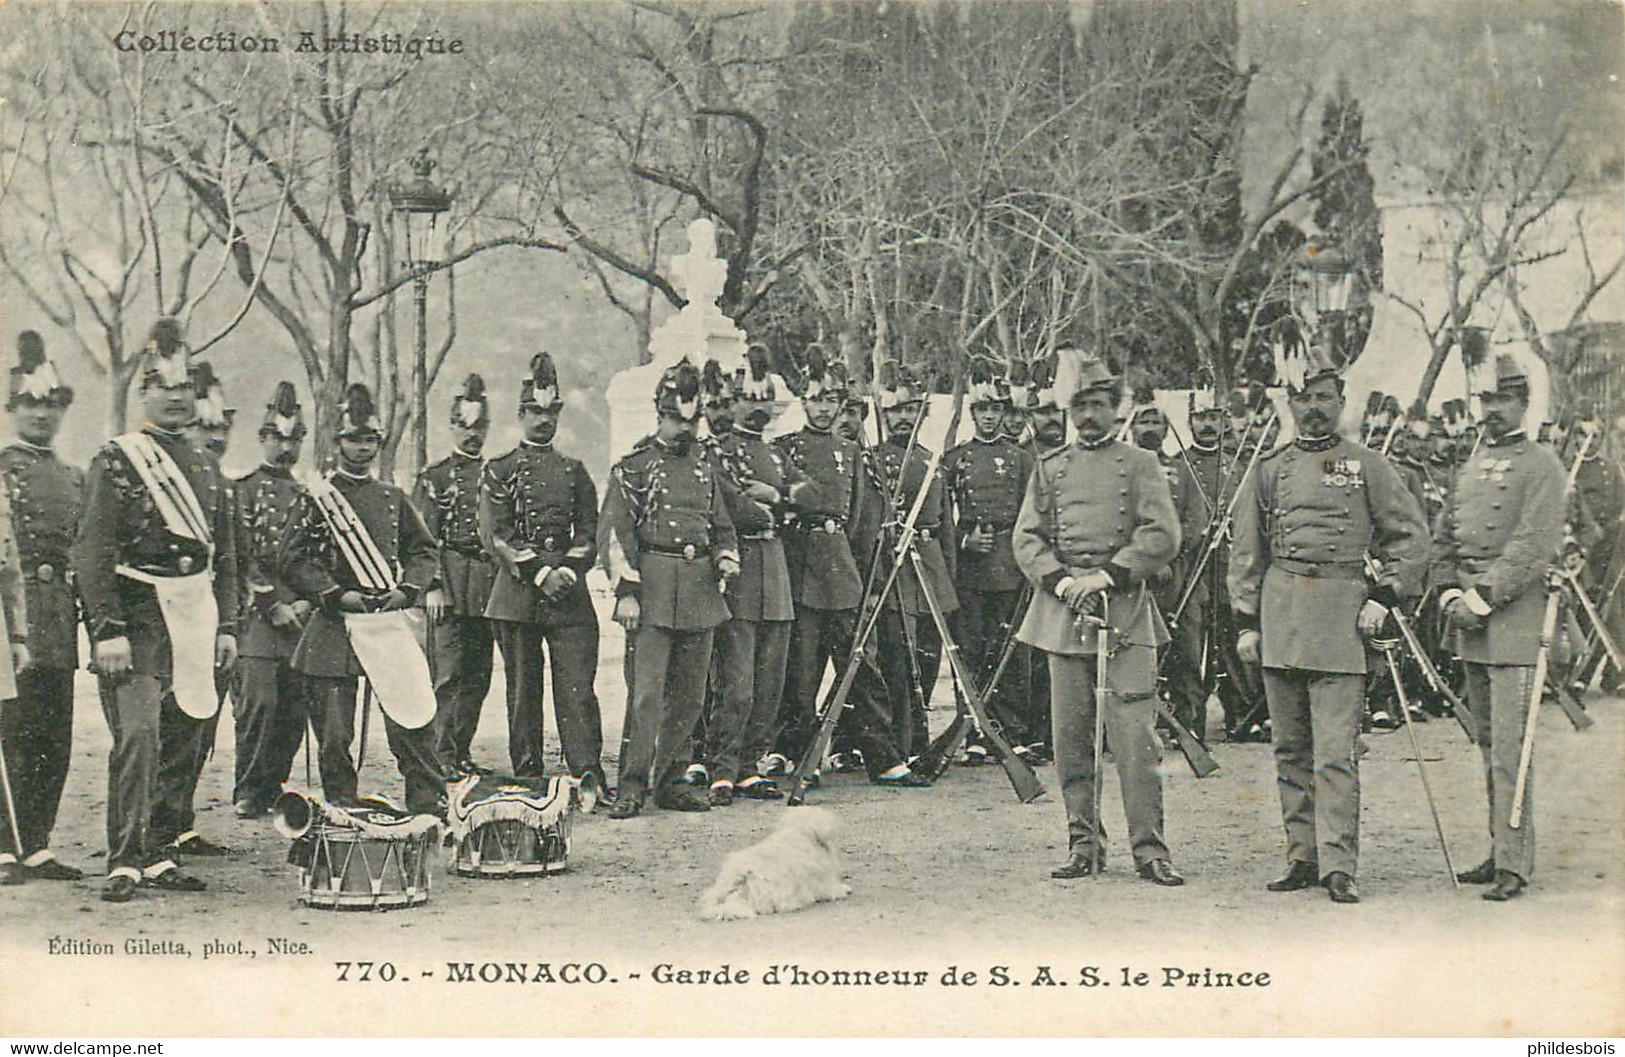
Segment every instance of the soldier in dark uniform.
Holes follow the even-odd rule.
[[[864,585],[849,529],[859,506],[863,451],[857,442],[831,432],[849,394],[844,373],[826,362],[820,346],[808,348],[801,397],[807,426],[774,439],[772,444],[798,482],[791,489],[785,539],[795,616],[792,628],[776,754],[779,772],[805,754],[818,730],[818,692],[827,664],[846,664],[864,600]],[[896,787],[926,787],[931,783],[908,769],[894,743],[884,684],[874,663],[873,641],[862,652],[842,722],[851,745],[859,750],[871,782]]]
[[[140,881],[165,890],[199,891],[204,882],[183,872],[154,837],[162,698],[171,692],[190,718],[219,705],[212,684],[213,671],[234,666],[238,592],[234,533],[225,480],[214,457],[188,443],[183,432],[196,413],[187,347],[174,320],[160,320],[143,351],[140,394],[147,425],[106,445],[92,460],[87,476],[83,515],[70,557],[93,646],[92,664],[101,678],[103,708],[113,735],[108,790],[108,876],[101,897],[108,902],[128,902]],[[160,608],[160,592],[173,602]]]
[[[1162,886],[1180,886],[1184,879],[1173,870],[1164,836],[1159,743],[1154,732],[1156,651],[1168,638],[1147,583],[1178,553],[1179,525],[1166,482],[1154,456],[1112,437],[1121,384],[1097,361],[1085,361],[1069,405],[1078,440],[1041,458],[1027,489],[1014,534],[1014,557],[1036,590],[1020,630],[1021,640],[1049,654],[1055,760],[1068,820],[1069,859],[1050,874],[1063,879],[1089,876],[1105,869],[1106,839],[1095,801],[1095,709],[1104,707],[1102,726],[1117,767],[1133,858],[1139,876]],[[1101,658],[1099,633],[1084,617],[1099,613],[1104,598],[1110,653]],[[1097,666],[1104,663],[1111,696],[1104,704],[1095,698]]]
[[[26,645],[29,663],[15,670],[16,700],[4,702],[0,732],[15,803],[18,831],[13,839],[9,818],[0,817],[0,884],[19,883],[25,879],[78,880],[83,872],[56,859],[50,841],[70,762],[73,721],[73,674],[78,663],[76,606],[68,576],[68,554],[80,522],[84,473],[60,461],[52,447],[74,392],[60,378],[37,332],[25,331],[18,338],[18,365],[11,369],[8,404],[17,438],[0,453],[0,462],[10,494],[11,526],[19,555],[27,613]],[[15,843],[22,849],[21,861],[14,861]],[[22,629],[10,628],[15,643]]]
[[[206,719],[194,720],[181,711],[170,695],[164,698],[160,723],[160,762],[153,818],[154,840],[172,847],[173,853],[191,856],[218,857],[232,854],[234,850],[200,834],[194,827],[196,814],[194,804],[198,782],[213,751],[220,715],[219,707]],[[196,415],[185,431],[191,444],[222,460],[229,446],[229,433],[237,409],[228,405],[222,385],[209,362],[201,359],[193,363],[193,380],[196,397]],[[215,686],[217,703],[223,706],[235,676],[235,668],[216,671]],[[234,481],[226,480],[225,503],[235,516]]]
[[[312,610],[311,601],[300,597],[277,569],[278,554],[293,511],[305,489],[292,476],[307,431],[292,382],[279,382],[259,430],[262,464],[234,483],[243,616],[234,694],[236,730],[234,809],[240,819],[264,816],[280,793],[310,721],[308,687],[290,662]]]
[[[452,402],[451,423],[455,438],[454,452],[420,473],[413,500],[429,531],[438,540],[441,587],[425,596],[425,612],[437,703],[435,724],[436,753],[449,772],[463,774],[482,772],[472,759],[472,743],[491,682],[494,632],[486,610],[497,570],[481,542],[478,509],[485,463],[481,454],[491,422],[483,377],[470,373]]]
[[[358,682],[368,674],[351,645],[344,614],[394,612],[415,606],[439,583],[435,541],[401,489],[370,474],[383,436],[371,395],[365,384],[351,383],[334,425],[338,462],[321,487],[332,488],[360,522],[348,532],[331,526],[318,498],[310,490],[300,496],[283,539],[278,565],[283,580],[315,606],[292,658],[293,668],[308,679],[324,796],[342,805],[357,802],[358,775],[350,750],[354,739]],[[407,728],[382,709],[388,743],[404,779],[406,809],[419,814],[441,814],[444,809],[443,769],[434,750],[432,724]],[[374,551],[385,568],[363,575],[348,556]]]
[[[1616,641],[1625,640],[1617,585],[1625,559],[1620,540],[1625,528],[1625,477],[1609,438],[1605,435],[1594,404],[1586,401],[1577,408],[1573,458],[1580,458],[1568,514],[1576,552],[1584,556],[1578,576],[1592,603],[1598,608]],[[1609,665],[1606,652],[1597,648],[1594,661],[1572,675],[1580,685],[1589,685],[1598,665]],[[1625,683],[1625,672],[1614,672],[1610,685],[1616,693]]]
[[[975,430],[973,438],[951,449],[943,459],[942,471],[954,529],[949,545],[957,550],[953,566],[959,606],[955,634],[970,671],[985,684],[994,674],[1006,641],[1014,636],[1025,582],[1012,554],[1011,537],[1034,457],[1002,432],[1011,393],[991,362],[972,362],[966,391]],[[1044,760],[1049,734],[1035,724],[1041,719],[1011,680],[1003,677],[988,703],[1017,754],[1034,764]],[[986,756],[986,746],[972,744],[966,751]]]
[[[1466,664],[1468,698],[1483,758],[1492,851],[1488,859],[1458,877],[1468,883],[1493,884],[1483,898],[1502,902],[1518,896],[1532,879],[1536,851],[1532,770],[1524,790],[1521,824],[1513,829],[1510,821],[1546,602],[1545,580],[1562,550],[1565,473],[1555,453],[1529,439],[1522,425],[1530,397],[1526,372],[1510,355],[1496,355],[1488,383],[1479,393],[1487,439],[1477,454],[1463,466],[1448,516],[1444,520],[1434,570],[1441,591],[1440,604],[1454,636],[1455,651]]]
[[[685,359],[663,373],[654,398],[659,416],[656,434],[615,464],[602,515],[610,531],[609,565],[617,596],[614,617],[632,637],[635,653],[629,738],[619,777],[619,794],[610,818],[627,819],[639,814],[652,784],[657,807],[679,811],[709,811],[709,800],[696,794],[683,777],[686,758],[702,705],[715,628],[730,618],[721,585],[740,573],[737,539],[728,511],[725,475],[709,452],[696,441],[695,428],[700,410],[700,371]]]
[[[860,512],[853,526],[854,554],[862,564],[879,556],[881,577],[893,557],[896,532],[925,488],[925,496],[915,520],[915,550],[943,617],[950,617],[958,610],[958,599],[937,534],[946,526],[945,493],[940,472],[927,479],[931,453],[920,442],[911,440],[928,393],[923,375],[904,364],[882,364],[875,391],[885,433],[884,439],[867,453],[868,475],[862,480]],[[929,743],[927,713],[939,666],[942,645],[913,561],[904,561],[890,595],[883,600],[883,614],[877,629],[878,659],[890,707],[892,737],[906,759],[920,755]]]
[[[1388,462],[1374,451],[1341,438],[1336,430],[1344,408],[1342,378],[1317,348],[1288,362],[1288,396],[1298,435],[1293,443],[1264,459],[1244,483],[1237,506],[1229,585],[1240,633],[1237,649],[1245,662],[1263,665],[1287,844],[1288,873],[1268,886],[1271,891],[1294,891],[1323,883],[1335,903],[1357,903],[1356,877],[1360,796],[1357,743],[1362,715],[1368,641],[1383,631],[1389,609],[1419,596],[1430,542],[1418,505]],[[1368,587],[1363,559],[1368,553],[1382,565],[1381,580]]]
[[[494,623],[505,664],[510,758],[516,776],[545,774],[543,743],[543,646],[551,665],[554,710],[564,761],[572,775],[602,775],[602,724],[593,682],[598,662],[598,626],[584,578],[597,556],[598,500],[596,489],[581,461],[558,452],[553,444],[564,401],[552,359],[545,351],[532,357],[529,376],[521,381],[518,413],[523,436],[516,449],[487,463],[480,494],[480,528],[499,566],[485,613]]]

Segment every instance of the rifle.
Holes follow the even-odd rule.
[[[1435,693],[1445,698],[1451,707],[1453,714],[1472,745],[1479,743],[1471,722],[1471,712],[1449,686],[1423,647],[1402,606],[1395,606],[1389,611],[1400,632],[1405,645]],[[1375,584],[1380,575],[1381,568],[1374,558],[1367,554],[1363,557],[1366,572]]]
[[[1444,857],[1448,875],[1454,887],[1459,889],[1460,883],[1455,871],[1437,806],[1426,771],[1410,712],[1410,703],[1403,687],[1400,670],[1393,645],[1387,645],[1382,650],[1399,698],[1400,709],[1409,738],[1435,828]]]
[[[916,769],[934,781],[946,773],[951,761],[974,726],[974,720],[967,709],[957,679],[954,683],[957,707],[955,720],[935,739],[917,761]],[[1007,627],[997,662],[981,692],[984,701],[991,699],[1004,673],[1017,645],[1017,622],[1025,612],[1031,598],[1032,584],[1025,581]]]
[[[833,738],[834,731],[863,661],[863,652],[880,619],[885,598],[891,591],[909,551],[905,544],[911,545],[917,521],[941,458],[933,451],[919,490],[902,527],[902,533],[880,592],[870,600],[867,596],[859,626],[855,631],[847,663],[839,680],[826,699],[815,736],[797,767],[796,775],[787,799],[787,806],[798,806],[804,802],[812,772],[819,768]],[[871,569],[871,581],[879,566],[878,559]]]
[[[1532,758],[1539,713],[1544,694],[1551,646],[1556,630],[1560,595],[1558,578],[1552,574],[1548,579],[1547,601],[1542,623],[1534,674],[1531,684],[1527,718],[1521,744],[1519,762],[1508,826],[1514,829],[1520,828],[1523,814],[1523,805]]]
[[[1167,703],[1159,696],[1153,694],[1153,701],[1157,712],[1173,732],[1179,749],[1197,778],[1205,778],[1219,771],[1220,765],[1200,739],[1182,723],[1177,718]]]
[[[1610,661],[1618,671],[1625,672],[1625,653],[1613,637],[1604,620],[1602,614],[1585,589],[1574,570],[1563,568],[1558,572],[1569,592],[1578,602],[1592,624],[1598,642],[1607,655]]]

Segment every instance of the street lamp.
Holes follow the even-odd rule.
[[[416,466],[419,470],[427,466],[427,321],[426,304],[429,270],[444,258],[445,231],[439,220],[451,207],[453,197],[445,188],[436,186],[429,178],[436,164],[425,148],[415,155],[412,162],[416,177],[411,183],[391,189],[392,206],[400,224],[405,249],[404,265],[413,275],[414,301],[416,316],[415,351],[412,372],[414,411],[414,443]]]
[[[1301,297],[1300,312],[1307,308],[1315,342],[1326,340],[1339,363],[1343,358],[1343,329],[1356,281],[1356,264],[1333,242],[1316,237],[1309,240],[1300,253],[1295,269]]]

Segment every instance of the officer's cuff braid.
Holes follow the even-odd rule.
[[[615,589],[615,595],[617,599],[627,597],[638,598],[640,594],[640,584],[636,582],[622,579],[617,582]]]
[[[1398,593],[1392,585],[1379,583],[1372,586],[1368,593],[1370,599],[1390,609],[1400,606],[1400,599]]]
[[[1062,580],[1066,578],[1065,570],[1056,570],[1044,576],[1040,582],[1040,586],[1045,594],[1053,596]]]
[[[1240,631],[1259,631],[1261,627],[1259,615],[1254,613],[1249,613],[1234,609],[1233,614],[1235,624]]]
[[[1109,562],[1102,568],[1110,577],[1114,586],[1120,589],[1126,588],[1132,585],[1134,581],[1134,573],[1126,567],[1115,562]]]

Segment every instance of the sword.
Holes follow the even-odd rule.
[[[1551,576],[1548,581],[1547,601],[1541,629],[1533,680],[1531,684],[1527,718],[1524,730],[1509,822],[1509,826],[1514,829],[1520,828],[1523,814],[1523,805],[1534,748],[1534,740],[1540,708],[1544,695],[1550,651],[1556,628],[1560,595],[1557,576]]]
[[[1396,650],[1389,644],[1382,651],[1395,686],[1403,719],[1417,764],[1418,770],[1447,869],[1453,887],[1460,888],[1434,795],[1427,774],[1411,716],[1409,699],[1404,689],[1398,662],[1395,656]]]
[[[1090,876],[1098,880],[1102,871],[1098,868],[1101,858],[1101,812],[1103,796],[1103,747],[1105,732],[1104,716],[1109,695],[1108,663],[1110,655],[1109,599],[1103,591],[1100,595],[1099,614],[1084,617],[1086,621],[1096,626],[1096,661],[1092,758],[1092,799],[1094,847],[1092,851],[1094,858]]]

